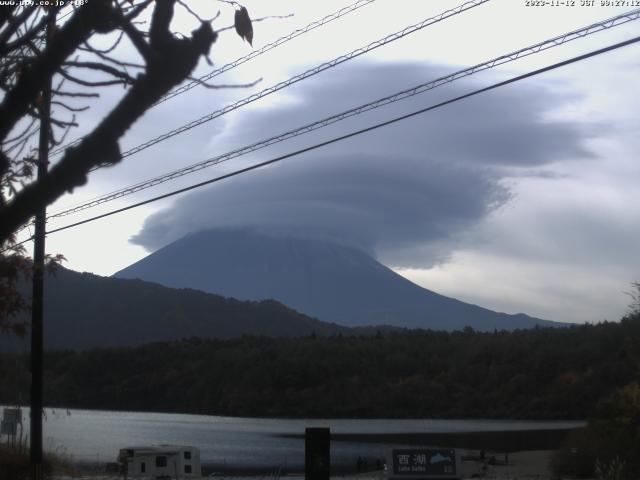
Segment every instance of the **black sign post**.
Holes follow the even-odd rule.
[[[329,480],[330,474],[330,432],[329,428],[306,428],[305,433],[305,480]]]

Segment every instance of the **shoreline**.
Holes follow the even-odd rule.
[[[462,457],[462,478],[474,478],[481,477],[499,479],[513,478],[546,480],[553,477],[549,467],[550,460],[553,453],[562,443],[567,434],[575,429],[555,429],[551,430],[533,430],[453,433],[396,433],[364,434],[338,433],[330,435],[333,448],[339,449],[343,442],[396,445],[420,445],[434,447],[458,448]],[[249,465],[207,462],[202,462],[202,478],[215,477],[254,480],[258,478],[304,477],[304,466],[295,464],[283,465],[273,464]],[[343,460],[331,464],[331,478],[349,478],[365,480],[384,480],[384,471],[372,468],[364,472],[357,472],[356,463]],[[74,462],[74,467],[81,478],[114,480],[123,478],[117,474],[115,463]],[[282,437],[303,439],[305,435],[291,434],[281,434]],[[485,450],[485,461],[480,461],[480,450]],[[377,464],[373,457],[368,459],[371,467]]]
[[[554,450],[560,447],[568,434],[573,431],[583,427],[567,429],[526,430],[498,431],[452,432],[442,433],[377,433],[373,434],[349,433],[330,433],[331,442],[351,442],[377,444],[423,445],[474,450],[482,449],[503,452],[535,451],[542,450]],[[304,439],[304,434],[279,434],[278,437]]]
[[[304,415],[267,415],[183,410],[179,409],[173,410],[156,410],[152,409],[140,410],[135,409],[110,407],[94,407],[60,404],[47,404],[42,408],[53,412],[57,411],[70,412],[71,416],[75,412],[93,412],[120,414],[182,415],[186,416],[213,417],[227,419],[275,420],[290,421],[308,420],[313,421],[351,420],[362,421],[405,421],[409,420],[422,421],[437,421],[441,420],[454,421],[523,422],[550,422],[586,423],[587,419],[580,417],[534,416],[530,417],[492,416],[457,416],[453,415],[429,416],[424,417],[408,415],[366,416],[331,414],[316,415],[312,414]],[[0,408],[20,408],[27,416],[30,408],[28,402],[13,403],[0,400]]]
[[[549,480],[554,478],[549,466],[553,450],[533,450],[516,452],[509,455],[509,461],[492,464],[469,458],[462,462],[461,474],[460,478],[465,479],[484,477],[499,480],[514,479]],[[211,469],[203,465],[202,478],[227,478],[253,480],[275,479],[283,477],[304,479],[304,471],[300,469],[281,470],[277,469],[241,467],[234,468],[228,466],[224,469]],[[116,473],[110,473],[80,468],[72,475],[66,474],[54,475],[54,480],[123,480],[123,476]],[[371,480],[385,480],[384,470],[371,470],[364,472],[356,472],[352,470],[336,468],[332,465],[330,477],[334,479]],[[489,458],[498,452],[486,451]]]
[[[485,450],[487,459],[495,457],[494,467],[509,467],[520,454],[534,451],[550,453],[560,447],[568,434],[577,429],[549,429],[543,430],[485,431],[446,433],[331,433],[330,438],[333,449],[340,449],[341,443],[355,443],[375,445],[424,446],[439,448],[455,448],[461,451],[464,463],[479,461],[479,451]],[[276,462],[257,465],[243,465],[238,463],[202,461],[203,476],[215,474],[234,477],[245,476],[250,477],[273,473],[279,471],[281,475],[304,473],[303,458],[300,462],[282,465]],[[104,472],[109,464],[113,469],[116,462],[72,461],[73,465],[83,472],[92,473]],[[343,459],[332,462],[332,471],[339,475],[349,475],[357,473],[356,463]],[[275,437],[290,438],[304,441],[304,434],[276,434]],[[373,468],[378,458],[371,456],[368,460]]]

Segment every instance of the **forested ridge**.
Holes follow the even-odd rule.
[[[227,338],[250,334],[273,336],[302,336],[310,334],[327,335],[350,332],[348,328],[314,319],[291,309],[273,300],[243,301],[195,290],[169,288],[150,282],[104,277],[88,273],[81,273],[58,267],[55,274],[46,277],[45,294],[44,342],[46,350],[79,349],[141,345],[146,343],[178,340],[182,337]],[[18,337],[0,336],[0,351],[18,351]],[[30,286],[25,283],[22,289],[25,297],[29,296]]]
[[[418,331],[387,332],[372,336],[350,336],[283,338],[247,336],[235,339],[191,339],[133,347],[49,352],[45,360],[45,400],[49,406],[103,409],[184,412],[250,416],[396,417],[586,418],[598,401],[608,396],[617,388],[639,379],[640,353],[640,315],[635,313],[617,323],[481,333],[468,329],[455,332]],[[0,402],[15,401],[15,386],[27,393],[28,375],[20,375],[15,365],[27,366],[26,358],[6,354],[1,356],[2,377],[10,380],[0,384]]]

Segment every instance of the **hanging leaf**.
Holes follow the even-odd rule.
[[[252,23],[247,10],[243,5],[240,9],[235,11],[235,29],[238,35],[245,40],[252,46],[253,32]]]

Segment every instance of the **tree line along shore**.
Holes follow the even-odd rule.
[[[173,412],[225,415],[303,417],[511,418],[528,419],[586,419],[599,401],[638,378],[640,359],[640,314],[634,313],[615,323],[484,333],[467,328],[457,332],[419,331],[380,332],[371,336],[308,336],[300,338],[275,338],[251,336],[223,340],[195,338],[130,347],[48,352],[45,359],[45,396],[47,405],[55,407]],[[28,358],[19,354],[1,354],[0,376],[8,380],[0,384],[0,402],[8,403],[25,402],[28,396]]]

